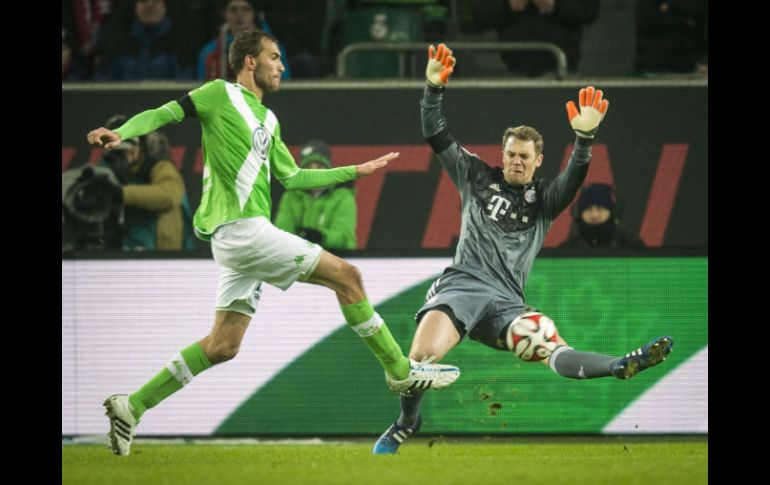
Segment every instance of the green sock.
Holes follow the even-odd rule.
[[[134,415],[138,420],[146,410],[155,406],[190,382],[193,377],[212,366],[204,352],[199,342],[195,342],[175,355],[163,370],[162,370],[141,388],[129,396],[129,400]]]
[[[404,380],[409,374],[410,366],[408,358],[404,354],[380,316],[373,309],[367,299],[356,303],[340,306],[346,321],[363,340],[379,361],[386,372],[398,380]]]

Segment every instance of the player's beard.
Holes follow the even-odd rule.
[[[264,78],[260,78],[255,71],[253,76],[255,83],[263,92],[267,94],[277,92],[280,86],[280,78],[276,83],[271,82],[272,79],[269,75]]]

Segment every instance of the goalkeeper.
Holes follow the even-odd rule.
[[[263,281],[286,291],[297,280],[328,287],[335,292],[346,321],[367,345],[386,371],[386,382],[393,391],[400,392],[419,382],[431,381],[431,388],[442,388],[457,380],[460,371],[454,366],[410,362],[396,343],[382,319],[372,308],[363,289],[362,277],[357,268],[306,240],[278,229],[269,220],[271,212],[270,177],[275,177],[288,189],[307,189],[343,183],[374,172],[399,155],[394,152],[362,164],[321,171],[299,169],[281,138],[281,127],[275,115],[262,102],[263,95],[279,90],[283,67],[277,40],[263,31],[247,30],[237,36],[229,49],[229,62],[237,76],[236,83],[214,80],[159,108],[138,114],[113,131],[102,127],[90,132],[87,140],[92,144],[114,149],[123,139],[143,135],[169,123],[197,117],[202,126],[204,161],[202,198],[194,217],[195,232],[200,238],[211,241],[212,254],[220,269],[219,286],[215,304],[216,312],[212,330],[208,335],[179,351],[158,374],[131,395],[117,394],[108,397],[104,403],[111,426],[108,436],[114,454],[128,455],[136,427],[142,414],[188,384],[196,375],[217,364],[230,360],[237,354],[245,332],[256,311]]]
[[[425,303],[416,314],[417,327],[409,357],[416,360],[438,361],[466,336],[498,350],[510,350],[507,341],[513,328],[521,329],[523,317],[532,315],[525,302],[523,289],[534,260],[543,243],[547,231],[552,222],[570,203],[586,176],[591,156],[591,145],[609,105],[601,90],[588,87],[579,91],[579,109],[572,100],[566,104],[568,119],[577,136],[567,168],[551,181],[532,178],[543,161],[543,138],[536,129],[523,125],[505,129],[502,139],[502,167],[494,168],[463,148],[449,132],[442,111],[442,97],[456,63],[452,53],[443,43],[436,49],[431,45],[428,51],[427,82],[421,102],[422,132],[427,142],[461,194],[462,205],[461,232],[453,262],[428,290]],[[556,332],[541,348],[537,356],[517,352],[525,361],[540,358],[555,372],[565,377],[580,379],[612,376],[626,380],[644,369],[662,362],[672,349],[673,341],[669,336],[660,337],[621,358],[573,350]],[[419,430],[422,422],[418,407],[425,388],[418,385],[400,394],[401,416],[379,438],[372,451],[376,454],[394,454],[404,440]],[[529,320],[539,320],[542,325],[551,320],[536,312]]]

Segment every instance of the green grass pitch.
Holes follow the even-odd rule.
[[[317,445],[277,444],[193,444],[171,445],[135,443],[130,457],[114,457],[104,445],[62,445],[62,484],[218,484],[413,484],[491,484],[550,485],[561,483],[594,485],[601,484],[680,485],[708,483],[708,437],[690,437],[672,438],[600,436],[595,438],[516,438],[494,439],[441,438],[414,438],[404,445],[396,456],[372,456],[370,452],[374,439]]]

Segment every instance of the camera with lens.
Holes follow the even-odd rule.
[[[121,250],[123,210],[122,187],[117,177],[110,168],[89,165],[69,170],[62,174],[62,252],[73,250]]]

